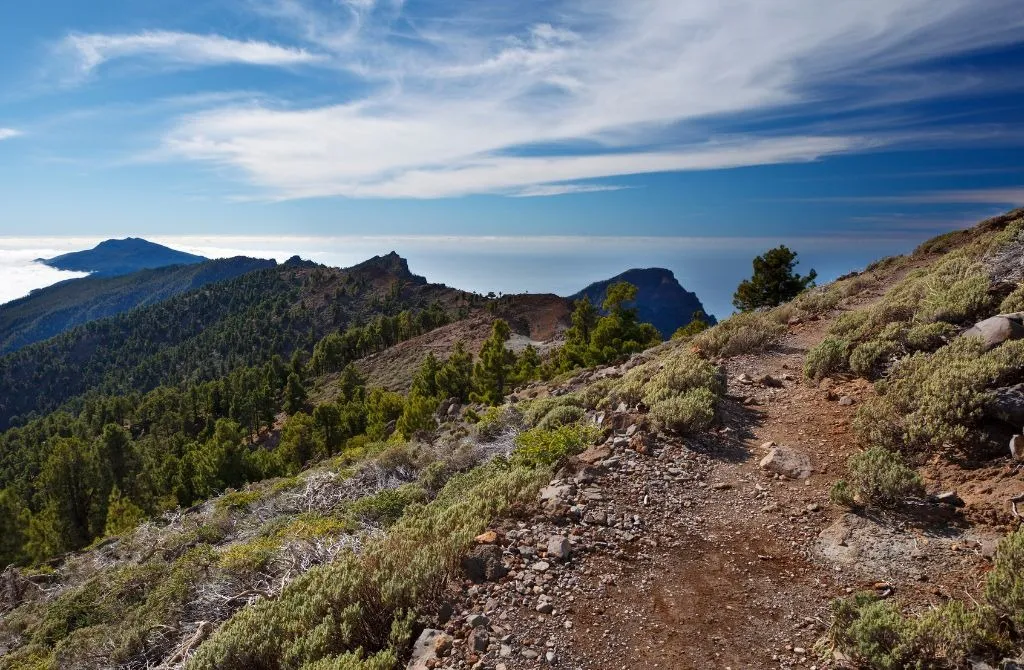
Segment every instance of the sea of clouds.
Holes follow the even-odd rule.
[[[408,259],[411,270],[431,281],[478,292],[571,294],[594,282],[635,267],[665,267],[674,271],[680,284],[700,297],[708,311],[722,318],[732,312],[731,295],[739,281],[750,274],[752,257],[780,243],[774,238],[661,237],[569,237],[387,236],[155,236],[146,239],[185,251],[213,258],[243,255],[284,260],[294,255],[332,266],[345,267],[393,250]],[[28,294],[32,290],[83,274],[57,271],[33,260],[91,247],[101,241],[101,237],[0,238],[0,304]],[[821,237],[804,237],[785,241],[800,254],[800,271],[816,268],[824,281],[858,268],[882,256],[911,249],[916,240]]]

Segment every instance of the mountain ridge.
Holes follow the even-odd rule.
[[[176,265],[184,265],[204,262],[209,258],[180,251],[140,238],[128,237],[121,239],[109,239],[101,242],[91,249],[67,253],[50,258],[40,258],[35,261],[53,268],[68,271],[88,272],[100,276],[115,276],[127,274],[141,270]]]

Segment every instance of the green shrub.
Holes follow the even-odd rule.
[[[983,411],[990,398],[989,389],[1017,381],[1024,375],[1024,341],[1012,341],[986,352],[978,338],[959,338],[931,354],[917,353],[904,359],[892,369],[888,378],[876,384],[877,395],[861,405],[854,422],[855,428],[864,441],[894,450],[909,450],[914,451],[951,446],[966,450],[983,439],[979,429]]]
[[[958,332],[957,328],[948,323],[941,322],[914,325],[906,332],[905,339],[907,347],[910,351],[934,351],[948,343]]]
[[[232,491],[223,495],[215,501],[215,509],[225,511],[239,511],[248,509],[250,505],[260,500],[263,494],[259,491],[255,490],[249,490],[247,491]]]
[[[687,392],[683,395],[671,396],[657,401],[650,406],[650,415],[656,424],[662,429],[682,433],[692,432],[708,428],[713,422],[716,414],[717,396],[714,392],[705,387],[698,387]]]
[[[610,397],[613,404],[623,402],[631,406],[642,402],[650,407],[664,400],[686,394],[695,389],[704,388],[717,395],[724,392],[724,383],[720,369],[716,365],[689,352],[678,350],[669,355],[636,367],[628,371],[611,390]]]
[[[424,502],[426,498],[426,493],[423,488],[416,484],[407,484],[394,489],[386,489],[370,496],[364,497],[354,502],[349,508],[351,514],[365,523],[379,524],[387,527],[395,523],[402,515],[407,507],[414,502]]]
[[[993,568],[988,577],[985,588],[986,599],[991,603],[997,615],[1011,622],[1019,635],[1024,634],[1024,529],[1019,528],[1002,540],[997,551]]]
[[[867,341],[856,346],[850,354],[849,359],[849,368],[854,374],[868,379],[873,378],[886,368],[890,358],[897,354],[900,350],[898,343],[888,340],[879,339]]]
[[[909,496],[919,496],[923,494],[923,483],[915,470],[906,466],[900,454],[876,446],[849,458],[847,477],[836,482],[832,490],[832,497],[835,502],[848,506],[860,505],[874,507],[892,508],[901,505]]]
[[[568,416],[578,412],[577,419],[584,413],[583,404],[580,399],[573,394],[567,394],[560,396],[553,396],[526,401],[520,404],[519,408],[522,413],[524,425],[530,428],[540,426],[550,414],[557,411],[561,416]],[[558,419],[553,417],[552,421],[557,423]],[[576,420],[571,418],[568,422],[572,422]]]
[[[846,340],[832,336],[826,336],[819,344],[807,353],[804,364],[804,375],[815,380],[846,370],[850,345]]]
[[[411,504],[385,537],[367,544],[361,554],[344,553],[329,564],[313,568],[287,585],[276,599],[261,600],[239,611],[198,648],[185,666],[191,670],[220,670],[353,667],[370,668],[392,667],[408,645],[415,607],[440,596],[450,578],[456,574],[462,553],[492,518],[534,498],[541,482],[550,477],[550,471],[537,471],[494,463],[452,478],[431,504]],[[359,653],[366,654],[374,665],[349,665]]]
[[[881,670],[901,670],[914,656],[910,641],[913,637],[914,627],[900,612],[891,601],[878,599],[873,593],[860,593],[851,598],[837,600],[832,603],[832,621],[827,635],[831,645],[865,667]]]
[[[263,571],[275,556],[279,548],[279,544],[275,539],[264,537],[258,537],[248,542],[233,544],[221,554],[219,564],[225,571],[238,575],[250,575]]]
[[[1000,313],[1012,313],[1024,311],[1024,283],[1016,285],[1018,286],[1000,303],[999,310]]]
[[[512,456],[512,462],[518,465],[530,467],[553,465],[564,458],[581,452],[599,437],[600,431],[597,427],[577,424],[569,424],[550,430],[538,427],[519,434],[516,438],[517,447]]]
[[[551,409],[537,425],[539,427],[544,429],[551,430],[566,425],[579,422],[585,415],[585,410],[581,407],[570,405],[564,405]]]
[[[478,436],[485,440],[492,440],[509,431],[517,429],[522,425],[523,419],[522,415],[517,408],[507,404],[495,407],[489,407],[476,425]]]
[[[708,356],[728,357],[764,351],[776,343],[786,331],[786,327],[778,323],[765,312],[743,312],[732,316],[713,327],[698,334],[690,341],[694,349]]]

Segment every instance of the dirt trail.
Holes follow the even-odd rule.
[[[712,435],[655,445],[653,455],[640,455],[625,446],[623,436],[603,467],[562,482],[566,509],[543,518],[504,524],[498,531],[511,572],[501,583],[463,586],[448,632],[455,637],[456,650],[468,645],[468,655],[453,654],[442,667],[531,668],[554,666],[577,669],[634,668],[761,668],[830,667],[811,651],[826,628],[830,601],[858,590],[876,588],[918,605],[976,591],[998,533],[970,528],[953,514],[925,522],[857,517],[830,502],[828,492],[857,446],[850,424],[859,404],[874,391],[864,380],[827,380],[820,386],[802,378],[803,356],[825,336],[830,318],[792,325],[780,345],[769,353],[732,358],[725,363],[729,381],[721,428]],[[758,466],[770,442],[798,449],[811,457],[814,473],[806,480],[790,480],[771,475]],[[563,563],[544,557],[547,537],[568,536],[574,549],[572,559]],[[488,633],[473,633],[463,618],[474,611],[488,614]],[[878,293],[861,295],[861,306],[878,298]]]

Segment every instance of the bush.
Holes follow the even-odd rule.
[[[716,412],[717,398],[716,394],[706,387],[698,387],[680,396],[672,396],[658,401],[650,406],[650,415],[658,426],[663,429],[681,433],[691,432],[707,428],[713,423]]]
[[[495,439],[507,432],[518,430],[523,423],[522,414],[514,406],[505,404],[500,406],[488,408],[476,425],[477,433],[480,438],[487,441]]]
[[[894,450],[918,451],[951,445],[965,450],[984,439],[979,427],[984,409],[990,398],[988,389],[1019,381],[1024,374],[1024,341],[1012,341],[986,352],[978,338],[962,338],[955,340],[932,354],[916,353],[901,361],[890,373],[889,377],[876,385],[878,394],[863,404],[854,421],[855,428],[864,441]]]
[[[579,422],[585,415],[585,410],[580,407],[572,405],[563,405],[554,408],[544,416],[537,426],[544,429],[551,430],[562,426]]]
[[[685,394],[699,388],[706,388],[716,395],[723,393],[725,386],[720,369],[710,362],[684,351],[676,351],[670,355],[634,368],[628,371],[612,389],[610,397],[613,404],[623,402],[630,406],[642,402],[650,408],[662,400]]]
[[[1011,313],[1024,311],[1024,284],[1020,284],[1000,303],[999,310],[1000,313]]]
[[[881,670],[898,670],[906,667],[907,662],[913,658],[913,650],[907,642],[913,638],[913,624],[905,619],[892,602],[878,599],[873,593],[860,593],[851,598],[837,600],[832,603],[832,620],[828,636],[831,645],[864,666]]]
[[[522,415],[524,425],[531,428],[539,425],[553,412],[557,410],[564,415],[568,407],[570,413],[574,410],[579,410],[579,416],[583,415],[583,406],[581,400],[573,394],[569,394],[561,396],[554,396],[525,401],[519,405]]]
[[[1019,635],[1024,633],[1024,528],[1019,528],[1001,541],[995,559],[993,568],[988,577],[985,589],[985,596],[998,616],[1011,622]]]
[[[848,363],[851,371],[858,376],[870,379],[875,377],[888,367],[888,363],[891,358],[899,353],[900,349],[899,344],[891,340],[878,339],[865,342],[856,346],[850,354]]]
[[[807,353],[804,365],[804,375],[815,380],[846,370],[850,344],[846,340],[832,336],[826,336],[819,344]]]
[[[249,667],[264,670],[305,667],[328,668],[392,668],[409,643],[414,608],[441,595],[450,578],[456,574],[462,553],[492,518],[517,505],[533,500],[542,481],[550,477],[550,472],[493,464],[453,477],[430,505],[411,504],[385,537],[368,543],[361,554],[344,553],[328,564],[311,569],[286,586],[276,599],[260,600],[239,611],[200,646],[185,666],[191,670],[241,670]],[[367,661],[358,660],[365,653]]]
[[[265,537],[259,537],[248,542],[235,544],[231,546],[222,553],[220,559],[220,566],[228,572],[241,576],[246,576],[263,571],[275,556],[279,548],[278,541]]]
[[[393,525],[402,515],[407,507],[414,502],[424,502],[427,496],[425,490],[417,484],[407,484],[394,489],[386,489],[372,495],[361,498],[349,506],[349,512],[363,523],[370,524],[377,524],[387,527]]]
[[[713,327],[698,334],[690,341],[694,349],[707,356],[731,357],[744,354],[757,353],[765,350],[774,345],[786,330],[785,326],[774,321],[766,312],[744,312],[732,316]]]
[[[551,430],[538,427],[519,434],[516,438],[517,448],[512,456],[512,462],[521,466],[534,467],[552,465],[567,457],[581,452],[601,435],[599,429],[593,426],[585,426],[578,424],[570,424]]]
[[[882,448],[874,447],[851,457],[848,464],[847,478],[836,482],[832,490],[832,497],[835,502],[847,506],[864,506],[888,508],[898,507],[908,496],[919,496],[923,494],[923,484],[916,471],[906,466],[901,456],[897,453]]]

